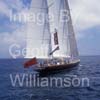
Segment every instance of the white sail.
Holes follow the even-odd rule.
[[[77,45],[75,35],[73,26],[70,12],[69,11],[69,15],[68,28],[69,37],[70,49],[70,53],[73,60],[79,60],[79,57]],[[68,2],[69,1],[65,0],[66,2],[66,4],[69,10],[70,11],[69,7]]]
[[[76,42],[75,36],[74,32],[71,18],[70,11],[68,3],[68,0],[54,0],[57,2],[54,2],[59,4],[55,4],[56,8],[56,13],[57,11],[56,16],[57,21],[56,19],[56,24],[54,28],[56,27],[58,31],[59,48],[59,50],[58,50],[55,52],[54,52],[53,56],[56,57],[72,57],[74,60],[74,58],[78,58],[78,52]],[[61,15],[63,14],[64,16]],[[54,45],[53,47],[55,47]]]
[[[49,27],[49,23],[47,19],[48,19],[48,11],[47,0],[32,0],[30,10],[31,13],[35,15],[34,20],[31,21],[33,22],[28,23],[27,39],[27,45],[26,58],[31,58],[35,57],[40,58],[48,58],[49,56],[51,45],[51,37]]]

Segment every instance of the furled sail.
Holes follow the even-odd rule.
[[[74,59],[75,57],[75,59],[78,58],[78,52],[76,43],[75,36],[74,32],[71,18],[70,11],[68,3],[68,0],[55,0],[56,12],[57,12],[56,15],[56,24],[54,28],[57,27],[58,34],[58,38],[59,44],[58,43],[59,47],[59,48],[60,49],[55,52],[53,54],[54,57],[69,57]]]
[[[48,54],[50,54],[51,46],[51,36],[49,28],[48,13],[48,11],[47,0],[32,0],[30,10],[31,15],[32,13],[32,21],[28,22],[27,40],[27,45],[26,58],[31,58],[35,57],[40,58],[47,58],[51,55]]]

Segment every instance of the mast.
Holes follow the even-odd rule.
[[[30,11],[33,16],[31,17],[33,18],[32,22],[30,22],[28,23],[27,38],[26,58],[31,58],[35,57],[40,58],[49,58],[50,56],[49,54],[51,50],[51,36],[49,26],[50,28],[48,18],[48,9],[47,0],[32,0],[31,4]]]

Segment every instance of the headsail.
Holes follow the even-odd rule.
[[[31,58],[35,57],[40,58],[48,58],[49,56],[49,55],[51,48],[51,36],[49,28],[48,15],[48,9],[47,0],[32,0],[31,7],[30,6],[30,11],[33,15],[34,13],[35,18],[32,22],[28,23],[27,39],[27,47],[26,58]]]
[[[66,8],[69,9],[69,15],[68,28],[69,37],[70,49],[70,54],[73,60],[76,59],[74,60],[79,60],[79,55],[76,41],[75,34],[72,22],[70,11],[68,3],[68,0],[65,0],[66,6],[67,4]]]
[[[66,57],[77,58],[78,56],[78,52],[76,42],[75,36],[74,32],[71,18],[70,11],[68,3],[68,0],[55,0],[56,2],[54,3],[57,3],[56,12],[57,12],[56,17],[57,21],[56,19],[56,26],[54,27],[57,27],[58,35],[59,47],[60,49],[58,51],[54,52],[53,56],[56,57]],[[63,17],[62,15],[63,13]]]

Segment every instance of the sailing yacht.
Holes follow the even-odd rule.
[[[43,17],[42,23],[37,21],[32,22],[28,23],[27,40],[27,47],[26,58],[31,58],[29,61],[25,62],[24,67],[34,66],[34,70],[44,74],[58,70],[61,70],[77,66],[80,62],[77,46],[75,35],[73,27],[72,22],[70,11],[68,3],[68,0],[54,0],[53,6],[57,6],[51,9],[57,9],[52,11],[57,12],[55,13],[56,19],[53,24],[48,21],[47,19],[49,19],[49,13],[50,9],[47,0],[32,0],[31,6],[30,9],[31,12],[35,13],[35,15],[42,13]],[[68,11],[63,13],[65,16],[62,17],[60,12],[61,11]],[[61,17],[63,20],[61,23],[60,21]],[[39,18],[41,19],[42,16],[40,14]],[[38,60],[41,59],[42,59],[42,61]],[[68,19],[67,21],[65,20]],[[51,6],[52,8],[52,5]],[[70,13],[67,13],[68,12]],[[52,30],[54,31],[51,31]]]

